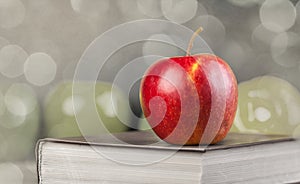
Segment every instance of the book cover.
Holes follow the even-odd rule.
[[[193,151],[197,151],[204,152],[210,150],[226,149],[238,147],[248,146],[260,144],[272,143],[286,141],[290,141],[294,140],[293,138],[285,135],[271,135],[253,134],[249,134],[229,133],[225,139],[217,144],[211,145],[182,146],[169,144],[159,139],[153,132],[149,131],[134,131],[130,132],[116,133],[115,134],[95,136],[96,137],[80,137],[58,138],[50,138],[42,139],[38,142],[45,141],[57,142],[78,144],[93,145],[105,146],[128,147],[136,148],[153,149],[161,149],[174,150]]]

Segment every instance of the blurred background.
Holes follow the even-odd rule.
[[[205,30],[199,35],[205,40],[215,53],[227,61],[234,71],[239,82],[245,81],[261,75],[271,75],[286,80],[299,90],[300,84],[300,4],[297,0],[227,0],[221,1],[213,0],[57,0],[0,0],[0,175],[0,183],[36,183],[36,171],[34,149],[37,139],[47,137],[57,137],[76,136],[81,134],[76,124],[74,113],[90,106],[84,95],[75,96],[72,101],[72,81],[76,67],[84,51],[92,41],[104,32],[115,26],[130,21],[144,19],[160,19],[172,21],[195,30],[201,25]],[[109,122],[107,129],[112,132],[126,131],[140,126],[136,116],[141,115],[138,99],[138,82],[133,86],[129,97],[123,94],[122,87],[111,91],[110,84],[120,69],[129,62],[138,56],[152,54],[167,56],[183,55],[183,51],[166,44],[148,41],[144,41],[123,48],[111,56],[99,75],[99,82],[96,88],[96,103],[98,111],[104,122]],[[132,122],[131,128],[121,123],[115,115],[111,104],[117,105],[117,111],[121,112],[122,118]],[[172,42],[172,38],[165,34],[151,36]],[[82,82],[82,93],[90,86]],[[87,127],[87,132],[93,133],[93,127]],[[113,91],[116,98],[109,98]],[[131,108],[127,108],[128,100]],[[88,113],[82,115],[89,117]]]

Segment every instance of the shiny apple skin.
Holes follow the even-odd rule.
[[[163,140],[172,144],[186,145],[209,144],[214,144],[224,139],[231,127],[236,113],[238,97],[237,82],[234,74],[231,69],[224,60],[214,55],[208,54],[200,54],[198,55],[169,58],[158,61],[148,68],[141,82],[140,91],[140,100],[144,115],[155,133]],[[150,103],[151,99],[161,99],[155,100]],[[207,126],[209,121],[210,126]]]

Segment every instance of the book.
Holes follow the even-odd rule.
[[[172,145],[162,141],[149,131],[134,131],[129,132],[93,137],[81,137],[57,139],[49,138],[39,140],[36,147],[38,178],[39,184],[58,183],[128,183],[232,183],[291,183],[300,181],[300,142],[288,136],[276,135],[263,135],[247,134],[229,133],[225,139],[219,143],[214,145],[186,146]]]

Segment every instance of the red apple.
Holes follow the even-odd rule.
[[[184,145],[207,144],[213,144],[219,142],[226,136],[232,125],[237,107],[238,92],[237,89],[237,82],[234,74],[229,66],[225,61],[215,55],[207,54],[202,54],[191,56],[189,54],[186,56],[169,58],[161,60],[153,64],[146,72],[142,80],[140,90],[140,100],[143,112],[153,130],[160,138],[169,143]]]

